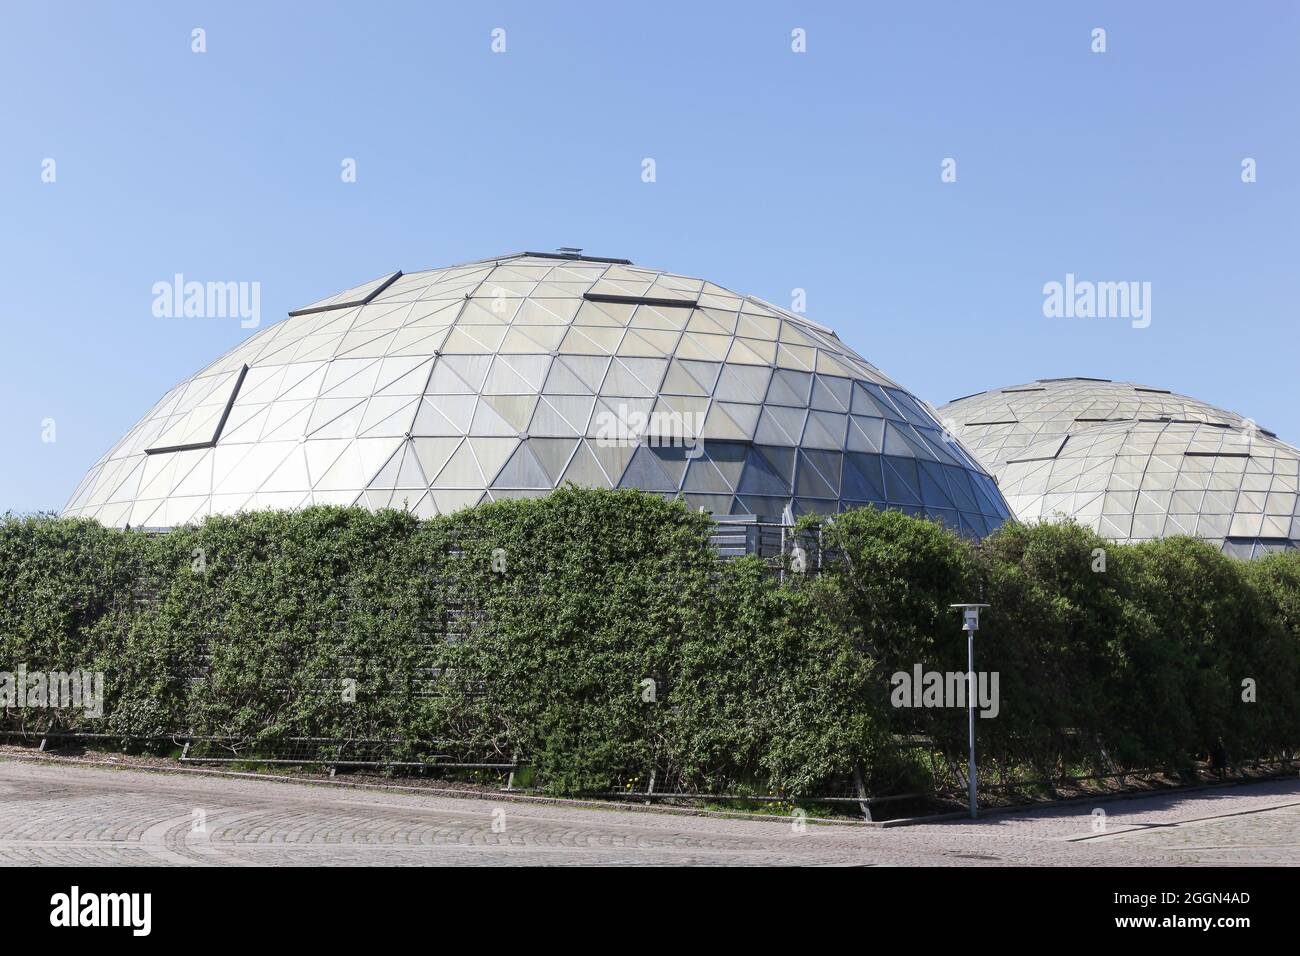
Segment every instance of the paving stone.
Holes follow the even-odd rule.
[[[759,821],[469,799],[209,776],[169,774],[23,759],[0,759],[0,865],[508,865],[512,864],[755,865],[1059,865],[1183,866],[1200,864],[1300,865],[1300,780],[1294,779],[1096,804],[1106,813],[1104,829],[1094,830],[1093,806],[1082,805],[993,815],[978,821],[959,820],[888,829],[810,825],[798,833],[788,820]],[[494,810],[504,810],[505,830],[494,831]],[[194,831],[195,810],[205,812],[204,830]]]

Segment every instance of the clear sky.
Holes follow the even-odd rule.
[[[7,2],[0,25],[0,321],[5,329],[0,393],[0,511],[60,509],[82,475],[167,389],[252,333],[235,318],[155,318],[152,286],[181,272],[188,280],[260,282],[262,321],[395,269],[414,271],[513,251],[567,246],[703,278],[789,307],[793,288],[806,289],[808,314],[908,388],[932,402],[1041,377],[1091,375],[1171,388],[1242,413],[1300,445],[1300,310],[1295,285],[1300,254],[1300,4],[1268,3],[524,3],[237,2]],[[1082,280],[1151,282],[1151,321],[1045,317],[1043,286],[1070,273]],[[192,53],[192,29],[206,30],[206,53]],[[791,52],[793,29],[805,29],[807,53]],[[1242,183],[1243,159],[1256,160],[1257,182]],[[1095,27],[1106,29],[1106,53],[1091,52]],[[940,181],[944,159],[956,159],[956,182]],[[505,53],[491,52],[493,29],[505,29]],[[341,181],[344,159],[356,160],[356,183]],[[642,182],[643,159],[656,161],[656,182]],[[42,182],[44,160],[54,159],[55,182]]]

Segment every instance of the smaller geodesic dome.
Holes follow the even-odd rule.
[[[1143,421],[1204,422],[1250,428],[1247,418],[1168,390],[1134,383],[1091,378],[1047,379],[988,391],[956,399],[938,409],[946,427],[955,432],[986,466],[1017,457],[1027,446],[1066,435],[1081,428],[1116,421]]]
[[[953,401],[938,410],[939,417],[988,466],[1017,517],[1024,522],[1070,517],[1115,540],[1126,543],[1185,534],[1210,541],[1236,557],[1253,557],[1268,551],[1300,547],[1300,509],[1297,505],[1300,451],[1242,416],[1163,389],[1094,379],[1053,379],[993,390]]]

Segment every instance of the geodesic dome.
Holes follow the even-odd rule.
[[[1122,543],[1182,534],[1205,539],[1237,557],[1252,557],[1268,551],[1300,547],[1300,510],[1297,506],[1300,452],[1244,417],[1166,390],[1133,384],[1080,378],[1043,380],[960,398],[938,409],[937,414],[989,468],[1017,517],[1024,522],[1069,516]]]
[[[393,273],[290,313],[175,387],[89,471],[64,510],[115,526],[169,527],[236,510],[334,504],[404,508],[425,517],[500,498],[541,495],[564,483],[612,488],[634,487],[675,497],[716,514],[778,519],[784,512],[833,512],[852,505],[877,505],[932,516],[969,535],[984,535],[1010,515],[990,477],[914,397],[842,343],[831,330],[785,310],[705,281],[633,266],[629,261],[565,255],[522,253],[425,272]]]

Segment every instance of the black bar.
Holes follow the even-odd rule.
[[[681,308],[695,308],[698,304],[698,300],[690,300],[595,293],[584,293],[583,298],[588,301],[624,304],[633,304]]]
[[[404,274],[398,270],[378,287],[362,299],[316,307],[295,310],[288,313],[288,317],[294,317],[322,312],[361,306],[367,304],[389,287],[389,286]]]

